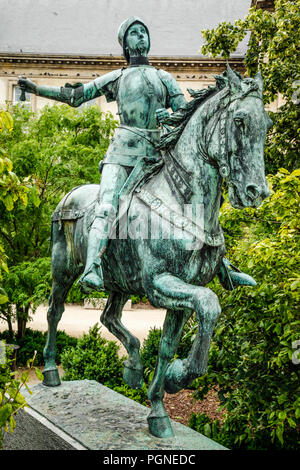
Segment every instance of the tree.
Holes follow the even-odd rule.
[[[5,291],[9,301],[0,305],[0,318],[7,322],[11,340],[13,340],[13,332],[12,323],[15,318],[17,321],[17,331],[16,338],[19,339],[23,338],[25,331],[27,322],[35,312],[38,305],[48,300],[51,289],[51,265],[50,258],[45,257],[36,259],[31,261],[23,262],[9,268],[9,271],[3,275],[3,284],[5,287]]]
[[[2,448],[4,432],[9,430],[13,432],[15,425],[14,417],[18,411],[27,404],[20,393],[21,388],[25,385],[27,389],[28,371],[23,374],[20,381],[14,379],[10,370],[9,350],[5,352],[5,343],[2,341],[0,355],[0,449]],[[3,213],[12,211],[18,199],[25,208],[27,202],[27,193],[29,189],[28,185],[21,184],[16,174],[12,171],[13,165],[6,152],[3,148],[0,148],[0,201],[3,206]],[[11,115],[6,111],[0,110],[0,133],[4,131],[12,132],[13,128],[13,121]],[[7,256],[5,252],[5,248],[0,242],[0,280],[4,271],[8,275],[7,260]],[[0,287],[0,309],[4,304],[7,305],[8,295],[6,291]],[[36,372],[37,376],[42,380],[42,375],[38,369]],[[31,362],[30,369],[32,368],[34,359]],[[5,355],[5,360],[3,363],[3,355]]]
[[[231,52],[235,50],[239,42],[250,32],[250,38],[244,60],[248,76],[254,76],[260,69],[264,82],[264,103],[271,103],[280,95],[283,99],[285,104],[275,113],[270,113],[274,123],[274,128],[269,134],[266,147],[266,166],[267,172],[275,172],[281,167],[291,170],[297,169],[299,141],[299,109],[300,83],[300,52],[299,48],[300,30],[299,0],[275,0],[273,12],[267,11],[254,7],[249,10],[249,14],[243,19],[237,20],[234,24],[223,22],[214,29],[201,31],[206,42],[202,48],[202,54],[220,55],[224,58],[229,58]]]
[[[0,200],[3,205],[3,211],[8,212],[12,211],[17,200],[25,207],[27,203],[27,193],[29,190],[28,186],[22,185],[13,170],[13,165],[5,150],[0,147]],[[0,109],[0,135],[3,131],[12,132],[13,128],[13,120],[10,114],[6,111]],[[6,261],[7,261],[7,255],[5,251],[5,248],[0,241],[0,280],[1,280],[3,271],[8,272]],[[0,305],[6,303],[8,299],[5,290],[0,286]]]
[[[64,105],[47,106],[39,113],[34,113],[25,108],[17,106],[10,109],[14,122],[14,127],[11,132],[5,131],[0,135],[0,145],[10,157],[16,172],[24,185],[28,186],[26,197],[26,206],[19,200],[14,201],[14,211],[7,210],[10,199],[0,200],[0,215],[1,219],[0,240],[8,257],[8,263],[11,273],[3,277],[3,288],[11,291],[9,302],[1,312],[5,317],[5,311],[11,316],[9,305],[15,303],[17,307],[16,315],[18,322],[18,330],[20,337],[24,333],[30,304],[35,296],[31,280],[40,275],[45,276],[40,264],[34,264],[34,271],[25,282],[24,273],[29,274],[29,266],[21,263],[32,262],[39,258],[47,258],[49,246],[50,230],[50,217],[60,199],[72,188],[82,184],[99,182],[98,163],[103,158],[113,131],[117,124],[110,114],[103,114],[97,105],[81,109],[74,109]],[[13,293],[10,282],[16,275],[20,281],[18,292]],[[18,302],[23,297],[23,303]]]

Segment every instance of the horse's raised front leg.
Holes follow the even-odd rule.
[[[128,359],[126,360],[123,375],[124,381],[131,387],[135,389],[141,388],[143,381],[143,366],[141,361],[139,352],[140,346],[140,341],[128,331],[121,321],[122,311],[125,304],[128,299],[128,295],[116,292],[111,292],[108,299],[106,306],[101,316],[100,320],[108,329],[112,333],[122,342],[128,353]]]
[[[162,333],[154,376],[148,391],[148,396],[151,402],[152,409],[148,417],[149,430],[154,435],[158,437],[169,437],[174,436],[169,417],[163,405],[164,389],[164,381],[167,368],[178,347],[184,326],[187,320],[191,316],[192,311],[188,309],[181,311],[168,310],[166,316]]]
[[[193,379],[204,373],[206,369],[210,342],[214,326],[221,311],[217,296],[209,289],[204,287],[191,285],[168,273],[163,273],[153,279],[153,292],[151,301],[157,305],[175,310],[188,309],[183,312],[196,312],[198,323],[198,331],[190,353],[188,359],[183,361],[177,360],[168,366],[169,362],[177,348],[182,330],[187,317],[183,318],[181,323],[179,319],[180,311],[177,316],[167,315],[161,342],[158,361],[153,380],[149,389],[148,394],[153,408],[149,416],[149,431],[159,437],[171,436],[173,432],[170,424],[166,418],[166,414],[162,402],[164,389],[173,393],[188,385]],[[173,351],[172,340],[174,343],[175,351]],[[178,337],[174,331],[178,331]]]

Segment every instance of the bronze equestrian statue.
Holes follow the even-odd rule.
[[[153,306],[167,309],[156,368],[148,393],[152,408],[148,420],[150,432],[159,437],[173,436],[171,424],[163,405],[164,390],[174,394],[205,372],[213,329],[221,310],[217,296],[205,286],[217,275],[225,288],[232,289],[239,285],[255,285],[254,279],[234,268],[225,257],[224,235],[218,221],[219,208],[222,202],[221,187],[223,179],[228,183],[230,203],[236,208],[256,207],[270,194],[264,172],[264,143],[266,134],[272,123],[264,109],[262,99],[262,80],[259,73],[254,79],[244,79],[230,68],[216,79],[216,85],[200,91],[189,90],[193,100],[186,102],[179,86],[170,74],[150,66],[147,57],[150,47],[149,31],[144,21],[132,16],[120,26],[118,37],[129,67],[111,72],[88,83],[55,87],[38,86],[21,76],[19,84],[23,90],[76,106],[104,94],[109,101],[117,100],[120,122],[102,164],[101,185],[85,185],[74,189],[62,199],[52,216],[52,262],[53,284],[48,313],[48,336],[44,354],[45,361],[44,384],[51,386],[59,385],[60,381],[55,363],[55,341],[57,325],[64,310],[64,302],[70,288],[77,278],[85,290],[109,290],[109,298],[100,320],[124,345],[128,353],[123,378],[133,389],[142,386],[143,368],[139,354],[140,342],[121,323],[122,308],[131,294],[146,295]],[[198,323],[198,331],[188,358],[170,363],[176,351],[185,323],[195,310]],[[169,115],[167,108],[172,108],[173,114]]]

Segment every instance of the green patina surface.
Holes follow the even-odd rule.
[[[222,198],[221,191],[223,180],[228,184],[230,202],[236,208],[257,207],[269,193],[264,171],[264,144],[266,133],[271,124],[263,106],[261,76],[244,79],[229,68],[216,78],[216,86],[203,90],[189,90],[193,99],[187,103],[175,79],[169,74],[150,66],[147,57],[150,46],[149,30],[142,20],[132,16],[121,25],[118,38],[129,65],[126,69],[113,71],[86,84],[66,85],[62,87],[41,87],[21,77],[18,84],[25,90],[75,106],[102,95],[109,101],[117,101],[121,125],[113,137],[102,166],[101,185],[84,185],[70,192],[58,206],[52,218],[52,261],[53,285],[48,314],[48,337],[45,349],[45,385],[54,386],[60,383],[55,363],[55,338],[57,325],[63,312],[66,295],[78,276],[83,287],[96,290],[107,290],[111,293],[100,321],[124,344],[128,354],[123,379],[133,388],[141,387],[143,366],[139,354],[140,341],[121,324],[122,308],[131,294],[146,295],[154,306],[167,309],[156,369],[148,394],[152,407],[148,420],[150,433],[164,438],[173,436],[172,426],[163,405],[164,389],[173,394],[185,387],[195,378],[205,373],[213,329],[221,311],[217,296],[206,286],[217,274],[224,288],[231,289],[239,285],[256,285],[254,280],[231,265],[224,257],[225,249],[223,233],[218,218]],[[199,326],[191,351],[186,359],[170,362],[176,352],[185,323],[195,310]],[[174,111],[170,117],[167,107]]]

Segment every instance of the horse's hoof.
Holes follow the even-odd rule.
[[[59,370],[55,367],[56,368],[45,368],[42,372],[44,377],[43,384],[50,387],[59,386],[61,383],[58,371]]]
[[[150,414],[147,419],[148,420],[149,432],[156,437],[163,438],[169,438],[174,436],[174,433],[172,428],[170,419],[167,415],[162,417],[158,417],[152,416]]]
[[[183,387],[181,383],[185,375],[185,370],[183,361],[179,359],[176,359],[175,361],[170,364],[167,370],[165,378],[164,387],[165,391],[170,394],[174,394],[180,391]]]
[[[142,387],[143,383],[143,372],[141,369],[137,369],[131,368],[125,361],[125,365],[123,373],[123,378],[126,384],[132,388],[135,389],[139,389]]]

